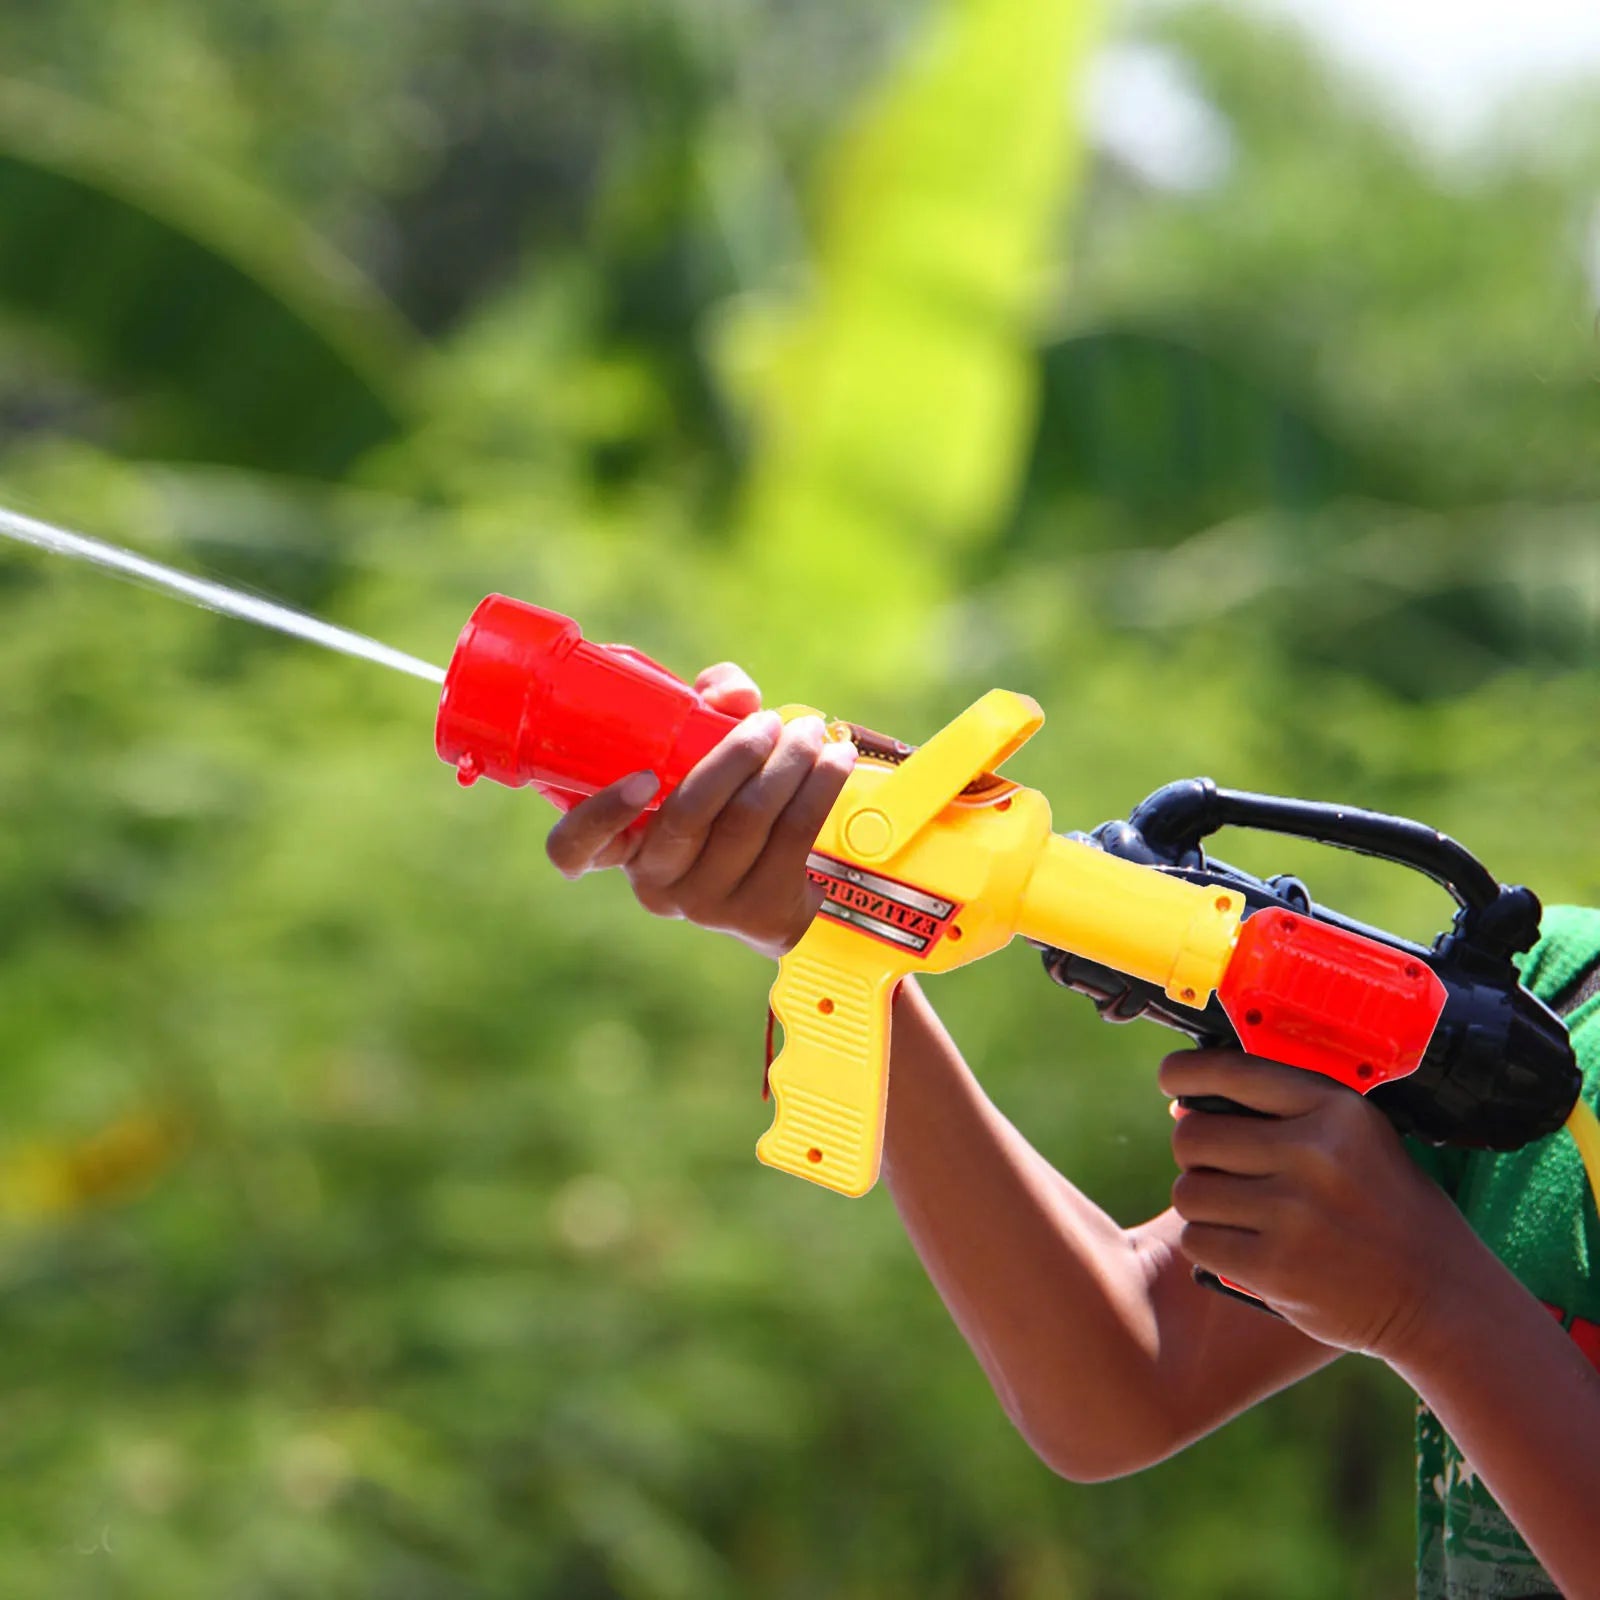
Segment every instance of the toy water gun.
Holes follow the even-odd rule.
[[[860,756],[816,841],[807,870],[827,895],[809,929],[781,962],[770,1000],[785,1046],[768,1067],[776,1119],[756,1147],[762,1162],[850,1196],[865,1194],[878,1176],[886,1101],[892,992],[905,975],[952,970],[1022,937],[1040,947],[1051,978],[1092,996],[1106,1019],[1151,1018],[1209,1044],[1236,1044],[1255,1054],[1324,1074],[1373,1099],[1400,1130],[1437,1143],[1509,1150],[1570,1125],[1600,1195],[1600,1127],[1580,1097],[1581,1078],[1563,1022],[1520,984],[1511,958],[1536,940],[1541,904],[1529,889],[1502,885],[1458,843],[1421,824],[1376,813],[1222,790],[1205,779],[1168,785],[1122,820],[1081,836],[1054,833],[1046,797],[996,773],[1044,722],[1032,698],[996,688],[917,748],[846,722],[827,723],[827,737],[854,740]],[[661,779],[656,805],[735,724],[659,663],[627,646],[588,643],[571,619],[500,595],[482,601],[462,633],[444,683],[436,730],[437,751],[467,785],[480,778],[536,787],[563,808],[634,771],[649,768]],[[1459,904],[1453,927],[1426,948],[1317,906],[1297,878],[1257,879],[1205,856],[1201,841],[1230,825],[1319,840],[1410,866],[1443,884]],[[781,716],[818,715],[807,706],[785,706]],[[1191,1109],[1240,1110],[1211,1100]]]

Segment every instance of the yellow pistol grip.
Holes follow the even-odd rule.
[[[853,1197],[865,1194],[877,1180],[882,1144],[888,1077],[891,1002],[895,985],[916,963],[914,958],[819,915],[793,950],[782,961],[769,1001],[784,1030],[784,1046],[771,1065],[769,1080],[777,1111],[773,1124],[757,1143],[757,1157],[765,1164]]]

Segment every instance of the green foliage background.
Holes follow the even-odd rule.
[[[1108,18],[1062,0],[899,0],[883,4],[597,0],[57,0],[0,14],[0,502],[283,597],[441,663],[472,603],[493,588],[545,602],[680,669],[738,657],[768,689],[919,739],[993,683],[1034,693],[1051,720],[1013,769],[1053,797],[1059,827],[1090,826],[1182,774],[1391,808],[1433,821],[1553,901],[1600,894],[1595,737],[1600,391],[1586,255],[1600,132],[1580,101],[1530,108],[1468,161],[1434,158],[1294,38],[1213,8]],[[0,1591],[76,1597],[405,1597],[1331,1600],[1409,1591],[1409,1396],[1378,1367],[1351,1358],[1141,1477],[1094,1487],[1057,1481],[1012,1432],[878,1193],[849,1203],[756,1166],[765,964],[705,932],[644,918],[620,881],[560,882],[541,853],[549,813],[526,794],[457,790],[431,755],[429,690],[22,552],[0,551],[0,1386]],[[1128,1222],[1162,1207],[1170,1175],[1151,1030],[1108,1030],[1014,950],[931,988],[995,1100],[1061,1168]],[[1105,28],[1180,61],[1229,128],[1231,159],[1210,187],[1159,189],[1080,138],[1083,61]],[[1342,854],[1239,842],[1242,865],[1302,871],[1322,899],[1423,937],[1446,915],[1431,887]]]

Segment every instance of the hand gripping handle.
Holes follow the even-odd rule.
[[[772,1126],[756,1145],[761,1162],[849,1196],[863,1196],[876,1182],[881,1154],[888,1079],[891,1001],[896,983],[917,964],[914,957],[819,915],[793,950],[782,959],[769,1002],[784,1030],[784,1046],[773,1062],[768,1076],[777,1112]]]

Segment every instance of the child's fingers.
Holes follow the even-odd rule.
[[[1203,1170],[1181,1172],[1172,1187],[1173,1208],[1188,1222],[1260,1231],[1264,1221],[1264,1209],[1270,1202],[1269,1179],[1240,1176]]]
[[[776,713],[768,711],[749,716],[693,768],[661,805],[629,869],[636,888],[656,889],[670,887],[694,864],[704,846],[709,829],[729,800],[754,773],[760,770],[778,742],[783,723]]]
[[[1172,1149],[1177,1164],[1184,1169],[1213,1169],[1223,1173],[1259,1177],[1283,1171],[1286,1146],[1298,1136],[1298,1127],[1278,1120],[1194,1111],[1183,1116],[1172,1130]]]
[[[614,864],[620,835],[641,813],[660,786],[656,775],[647,771],[634,773],[599,791],[569,810],[554,826],[546,840],[546,852],[551,863],[569,879],[604,865]]]
[[[819,717],[801,717],[787,725],[763,767],[744,782],[712,821],[702,850],[688,870],[672,886],[674,897],[684,914],[692,920],[719,918],[729,895],[760,857],[777,822],[815,768],[823,747],[824,729]]]
[[[1172,1097],[1221,1096],[1271,1116],[1286,1117],[1304,1115],[1325,1103],[1327,1095],[1341,1088],[1320,1075],[1235,1051],[1218,1049],[1180,1052],[1165,1057],[1158,1072],[1158,1082],[1162,1092]]]
[[[805,864],[823,825],[843,789],[856,760],[855,745],[841,741],[826,744],[813,769],[772,826],[766,846],[733,893],[737,903],[754,911],[766,906],[791,904],[796,886],[806,886]],[[820,889],[806,900],[813,914],[820,905]]]
[[[1186,1222],[1179,1233],[1178,1246],[1185,1257],[1194,1264],[1248,1288],[1255,1270],[1260,1267],[1268,1243],[1259,1232],[1225,1225],[1200,1222]]]
[[[617,867],[626,867],[636,854],[642,843],[642,836],[638,829],[627,828],[612,839],[592,860],[590,870],[599,870]]]
[[[695,679],[694,688],[717,710],[736,716],[746,716],[760,709],[761,699],[759,688],[742,668],[731,662],[723,662],[707,668]]]

